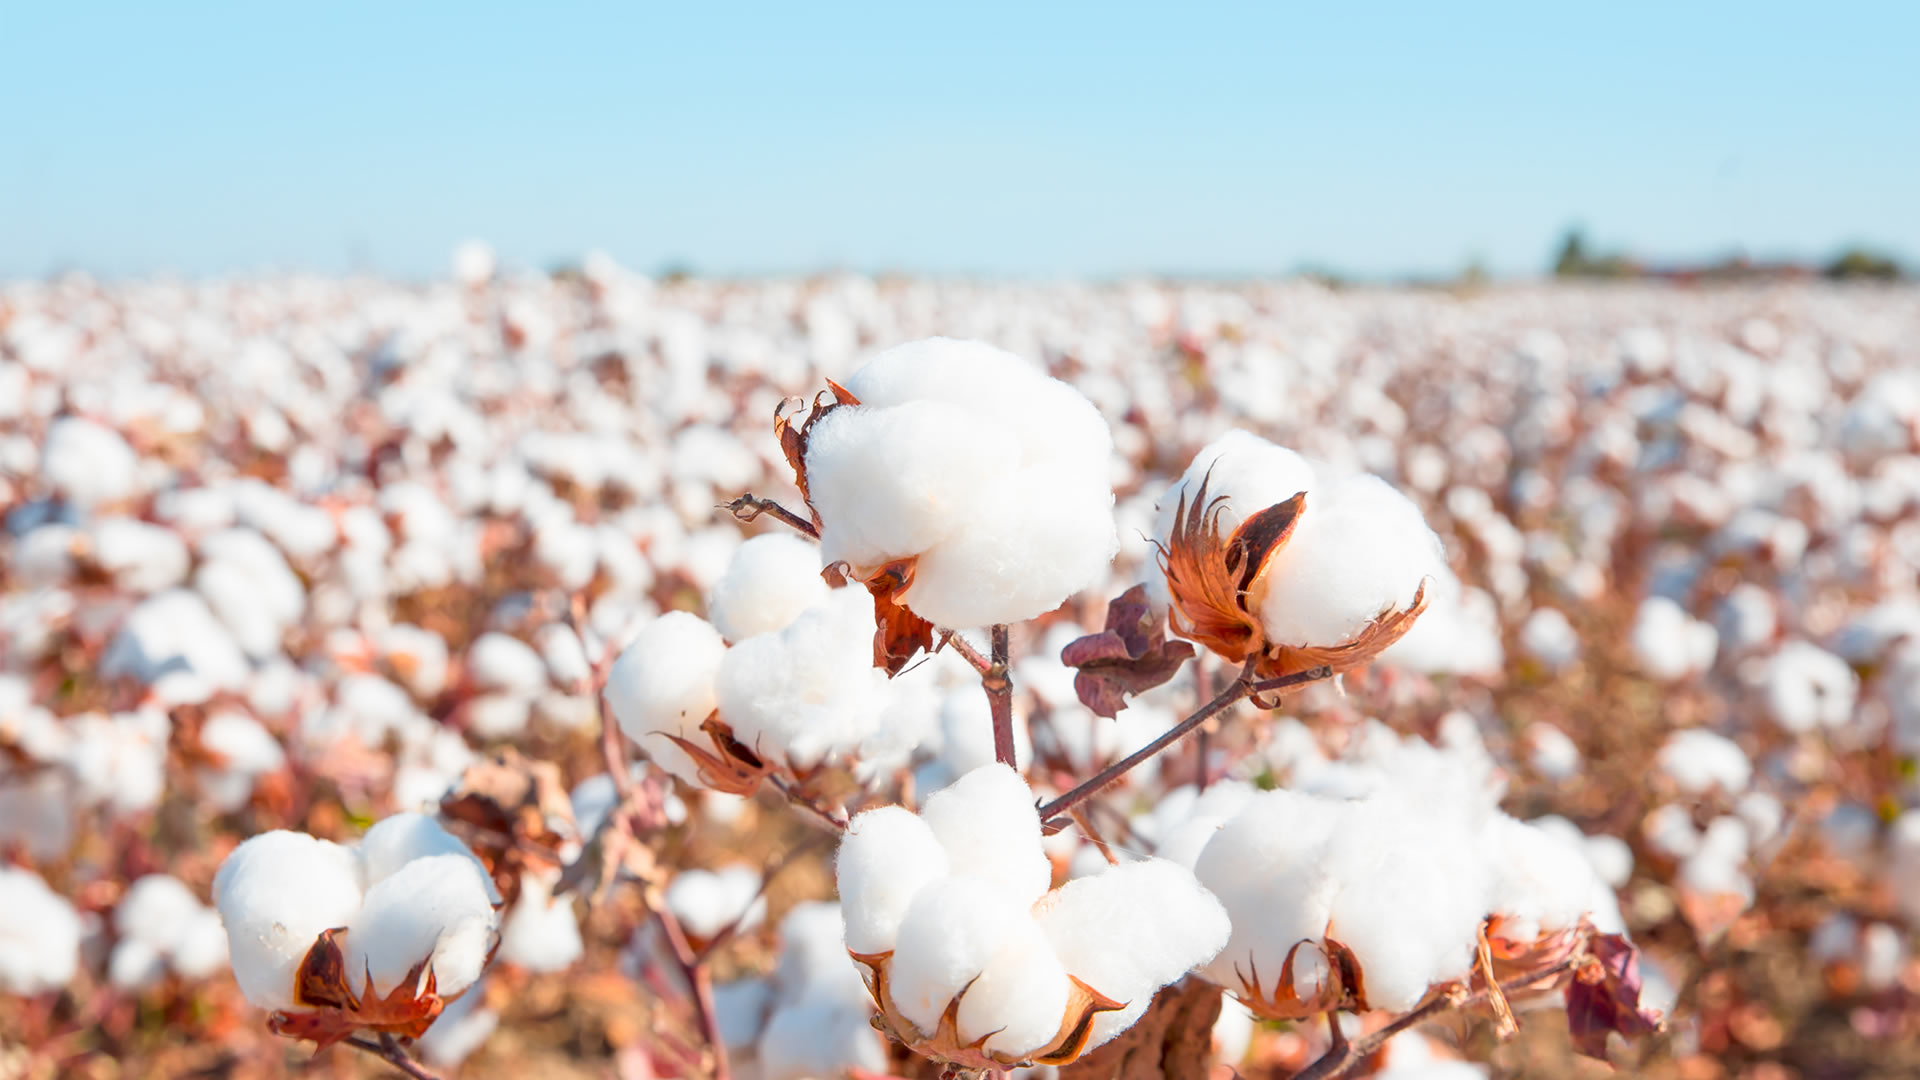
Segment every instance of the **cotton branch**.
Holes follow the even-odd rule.
[[[382,1033],[378,1042],[352,1035],[343,1041],[347,1044],[381,1059],[412,1080],[440,1080],[437,1076],[414,1061],[391,1034]]]
[[[1066,823],[1054,824],[1052,820],[1113,783],[1130,770],[1169,747],[1212,717],[1253,694],[1277,692],[1331,677],[1331,668],[1324,666],[1284,677],[1255,682],[1251,679],[1257,655],[1249,658],[1236,679],[1204,706],[1145,746],[1101,771],[1093,777],[1041,807],[1038,814],[1051,831],[1056,831]]]
[[[1017,768],[1013,730],[1012,699],[1012,686],[1008,671],[1010,654],[1009,631],[1005,624],[997,624],[990,629],[991,664],[982,676],[982,685],[988,697],[992,718],[996,762]]]
[[[763,515],[768,515],[811,538],[818,540],[818,532],[812,522],[796,514],[773,500],[760,498],[751,494],[743,494],[724,506],[740,522],[751,522]]]

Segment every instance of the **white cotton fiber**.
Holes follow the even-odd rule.
[[[843,939],[843,924],[838,904],[817,901],[795,904],[779,923],[780,954],[774,977],[781,1000],[832,1000],[857,1009],[863,1013],[871,1009],[871,1000],[858,966],[849,955]]]
[[[1656,765],[1681,791],[1699,795],[1716,787],[1730,795],[1743,791],[1751,779],[1752,766],[1744,751],[1727,737],[1702,729],[1687,729],[1673,733],[1657,754]]]
[[[1630,633],[1632,651],[1640,670],[1658,681],[1673,681],[1703,672],[1712,666],[1718,643],[1718,631],[1711,625],[1693,618],[1676,602],[1666,596],[1651,596],[1641,603]]]
[[[342,947],[347,969],[357,984],[363,970],[371,993],[384,996],[402,982],[413,967],[428,961],[439,993],[443,998],[462,992],[477,980],[497,939],[499,917],[493,905],[490,882],[470,857],[445,853],[417,858],[368,888],[361,906],[348,923]]]
[[[1343,479],[1323,479],[1307,493],[1306,505],[1288,542],[1273,552],[1249,596],[1270,642],[1295,645],[1335,645],[1354,638],[1379,616],[1409,608],[1423,583],[1440,578],[1445,566],[1442,545],[1413,503],[1376,476],[1363,474]]]
[[[1258,795],[1213,836],[1196,863],[1195,875],[1200,884],[1220,900],[1232,923],[1228,941],[1204,970],[1208,978],[1236,992],[1258,979],[1257,992],[1270,997],[1275,993],[1288,953],[1296,943],[1318,941],[1326,932],[1337,882],[1325,872],[1322,862],[1337,825],[1332,802],[1282,789]]]
[[[763,921],[766,905],[761,893],[763,882],[760,870],[744,864],[737,864],[712,871],[694,868],[681,871],[665,891],[665,903],[690,936],[701,939],[710,939],[737,920],[744,929],[751,929]]]
[[[172,948],[170,962],[174,970],[183,977],[193,979],[209,977],[226,966],[228,959],[228,943],[219,913],[213,909],[202,906],[190,916],[178,934]]]
[[[449,832],[431,815],[414,812],[392,814],[373,825],[362,838],[356,849],[361,865],[363,887],[370,888],[396,873],[411,861],[429,856],[456,855],[468,859],[486,878],[486,867],[464,842]],[[497,903],[501,897],[488,877],[487,886],[490,901]]]
[[[1509,919],[1521,941],[1541,933],[1573,928],[1589,910],[1596,888],[1603,888],[1583,850],[1583,836],[1572,840],[1535,825],[1521,822],[1505,814],[1494,814],[1482,828],[1481,850],[1491,877],[1491,899],[1488,910]]]
[[[992,962],[1003,945],[1014,939],[1018,924],[1033,922],[1025,906],[994,883],[975,877],[956,877],[919,892],[901,924],[890,968],[889,991],[894,1007],[924,1035],[932,1035],[950,1002]]]
[[[671,734],[701,745],[705,737],[698,728],[716,708],[714,681],[727,647],[718,631],[699,617],[683,612],[668,612],[643,625],[609,670],[604,691],[605,699],[624,732],[659,765],[689,785],[698,786],[698,772],[691,759],[663,735]]]
[[[422,1056],[429,1064],[441,1068],[450,1068],[458,1065],[480,1047],[497,1029],[500,1017],[496,1010],[484,1007],[483,986],[476,985],[457,999],[447,1004],[425,1033],[414,1042]]]
[[[1196,455],[1183,474],[1161,497],[1156,510],[1155,535],[1163,545],[1170,542],[1176,513],[1184,499],[1190,511],[1204,481],[1209,506],[1220,500],[1217,521],[1223,536],[1229,536],[1245,519],[1316,486],[1314,464],[1297,452],[1277,445],[1244,430],[1234,429],[1215,439]]]
[[[801,1001],[778,1008],[771,1016],[757,1046],[760,1080],[807,1080],[846,1075],[850,1068],[860,1068],[881,1075],[889,1068],[885,1040],[870,1026],[866,1012],[834,1002]]]
[[[1843,726],[1851,719],[1858,691],[1858,677],[1849,665],[1839,657],[1805,641],[1790,641],[1765,663],[1765,688],[1768,713],[1783,730],[1792,733],[1803,733],[1820,728],[1833,729]]]
[[[989,880],[1020,904],[1032,904],[1046,892],[1051,882],[1051,866],[1041,846],[1040,826],[1033,792],[1011,767],[997,764],[980,767],[927,798],[920,815],[948,854],[952,873]]]
[[[950,863],[945,849],[922,818],[897,805],[863,812],[852,819],[841,840],[835,862],[836,883],[845,924],[845,945],[850,951],[866,955],[892,950],[900,923],[913,899],[924,887],[947,876]]]
[[[1577,632],[1563,613],[1553,608],[1539,608],[1532,612],[1520,629],[1520,642],[1524,651],[1554,671],[1562,670],[1578,660],[1582,651],[1582,645]]]
[[[888,701],[886,674],[873,666],[874,626],[871,595],[858,585],[835,590],[785,628],[746,639],[726,652],[714,682],[720,713],[738,740],[764,757],[782,759],[796,768],[808,768],[848,753],[875,730]]]
[[[135,453],[123,437],[113,429],[83,418],[68,416],[56,420],[48,427],[40,460],[41,479],[59,498],[86,508],[132,496],[137,486],[137,459]]]
[[[1051,1046],[1060,1029],[1071,989],[1068,974],[1039,925],[1024,913],[1008,922],[1007,931],[996,952],[965,990],[956,1017],[957,1032],[963,1045],[984,1039],[984,1050],[1017,1058]]]
[[[61,988],[69,982],[77,971],[82,927],[78,914],[65,898],[52,891],[38,875],[28,869],[0,866],[0,910],[7,914],[0,922],[0,990],[9,994],[36,995]]]
[[[784,628],[805,610],[823,601],[829,589],[821,577],[823,562],[819,545],[786,533],[772,531],[746,540],[736,550],[708,599],[708,618],[726,640],[737,643],[754,636]]]
[[[213,894],[227,932],[231,963],[240,988],[250,1003],[265,1009],[293,1009],[294,978],[300,964],[322,931],[349,925],[362,899],[358,861],[353,850],[300,833],[280,830],[258,835],[241,844],[223,862],[213,884]]]
[[[138,879],[131,885],[114,910],[113,922],[116,933],[123,938],[137,939],[164,953],[171,950],[193,916],[203,908],[189,888],[176,878],[165,874],[149,874]]]
[[[517,695],[531,696],[548,686],[546,665],[540,655],[528,644],[506,634],[493,631],[481,635],[469,648],[466,658],[469,675],[475,686],[482,690],[495,690]]]
[[[1101,873],[1069,882],[1049,897],[1037,919],[1067,972],[1127,1007],[1117,1012],[1099,1014],[1094,1021],[1089,1046],[1099,1045],[1137,1020],[1159,989],[1212,959],[1228,941],[1231,929],[1227,911],[1188,869],[1164,858],[1112,866]]]
[[[554,972],[566,969],[583,953],[583,943],[571,896],[554,897],[553,892],[554,876],[531,873],[523,875],[521,892],[501,929],[499,958],[534,972]]]

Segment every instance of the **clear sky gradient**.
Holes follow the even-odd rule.
[[[1311,265],[1371,276],[1450,272],[1475,259],[1503,274],[1539,271],[1566,226],[1582,221],[1595,244],[1661,260],[1729,253],[1820,258],[1857,241],[1920,258],[1920,4],[1619,3],[1609,4],[1006,4],[845,6],[828,4],[44,3],[0,2],[0,277],[78,267],[113,276],[167,270],[203,275],[263,267],[440,274],[457,241],[486,238],[509,264],[546,267],[599,248],[641,269],[677,262],[720,274],[845,268],[1039,276],[1276,273]]]

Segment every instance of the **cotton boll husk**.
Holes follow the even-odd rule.
[[[343,953],[357,988],[364,970],[369,992],[384,996],[401,983],[416,964],[429,961],[440,997],[458,995],[477,980],[496,941],[499,922],[491,882],[470,855],[444,854],[416,858],[370,887],[359,910],[347,922]]]
[[[943,628],[971,628],[1022,621],[1054,609],[1073,594],[1102,580],[1119,544],[1112,517],[1112,491],[1103,484],[1088,483],[1066,467],[1037,466],[1000,480],[992,520],[970,523],[922,555],[905,596],[910,609]]]
[[[994,487],[1015,470],[1011,432],[963,409],[939,402],[914,401],[886,408],[839,407],[824,416],[810,431],[806,459],[809,500],[821,519],[822,558],[827,562],[847,561],[857,568],[871,568],[919,554],[963,528],[991,527],[984,519]],[[964,462],[955,459],[955,447],[966,447]]]
[[[1017,900],[996,883],[975,877],[955,877],[918,893],[901,923],[890,966],[888,990],[894,1007],[924,1035],[932,1035],[951,1000],[979,975],[1015,936],[1020,923],[1032,924],[1026,900]]]
[[[699,727],[716,708],[715,679],[727,649],[719,632],[695,615],[669,611],[646,624],[636,633],[609,671],[603,693],[624,733],[659,765],[690,786],[698,786],[698,772],[691,759],[664,735],[674,735],[696,742],[703,738]]]
[[[539,654],[529,645],[504,633],[493,631],[481,635],[470,647],[467,654],[468,671],[475,685],[481,689],[503,691],[514,695],[530,697],[547,686],[546,666]]]
[[[0,922],[0,989],[10,994],[36,995],[63,987],[74,977],[78,967],[82,924],[79,916],[67,899],[52,891],[39,876],[29,869],[0,866],[0,910],[8,913]]]
[[[708,600],[708,618],[726,640],[737,643],[760,634],[782,629],[805,611],[824,601],[829,589],[821,577],[822,559],[818,545],[785,533],[773,532],[750,538],[739,546]]]
[[[1729,794],[1737,794],[1746,788],[1752,776],[1752,764],[1736,743],[1722,735],[1701,729],[1687,729],[1674,733],[1661,748],[1656,759],[1657,767],[1683,791],[1697,795],[1717,787]]]
[[[499,955],[501,959],[535,972],[555,972],[568,968],[583,953],[583,942],[570,897],[555,898],[552,893],[554,881],[538,873],[527,873],[522,880],[522,890],[502,928]]]
[[[760,872],[751,866],[738,864],[713,871],[690,869],[678,873],[665,892],[665,903],[691,936],[704,939],[713,937],[738,919],[743,929],[752,929],[763,920],[766,906],[761,891],[763,882]]]
[[[984,1050],[1016,1058],[1049,1047],[1057,1037],[1071,992],[1068,974],[1034,919],[1022,916],[1009,924],[1007,938],[962,995],[956,1018],[957,1034],[964,1045],[984,1039]]]
[[[1338,825],[1331,802],[1281,789],[1257,796],[1214,835],[1196,862],[1195,877],[1225,908],[1233,925],[1228,941],[1204,970],[1206,977],[1235,991],[1257,971],[1261,994],[1271,996],[1289,952],[1298,941],[1318,941],[1326,932],[1337,882],[1323,868],[1326,849]]]
[[[233,971],[247,1001],[263,1009],[293,1009],[294,974],[322,931],[349,925],[362,903],[359,863],[353,850],[300,833],[278,830],[247,839],[226,858],[216,876],[212,890],[227,933]]]
[[[870,1026],[866,1013],[835,1003],[799,1002],[775,1010],[759,1040],[758,1051],[761,1080],[806,1080],[845,1075],[849,1068],[859,1068],[883,1074],[889,1065],[883,1038]]]
[[[1046,892],[1051,882],[1051,866],[1041,846],[1040,826],[1033,792],[1013,769],[1000,763],[975,769],[927,798],[920,815],[946,851],[953,872],[990,881],[1019,903],[1032,904]]]
[[[835,861],[836,884],[845,925],[845,946],[855,953],[874,954],[892,950],[900,923],[913,899],[924,887],[949,875],[949,855],[923,819],[902,807],[889,805],[854,816],[842,838]]]
[[[750,638],[729,649],[720,664],[714,685],[720,712],[738,740],[764,757],[779,757],[797,768],[807,768],[850,751],[875,728],[888,701],[885,674],[872,666],[874,625],[871,595],[862,587],[854,586],[831,591],[823,603],[807,610],[784,629]]]
[[[1048,897],[1037,919],[1065,970],[1099,992],[1125,1004],[1123,1010],[1095,1015],[1088,1046],[1097,1046],[1137,1021],[1159,988],[1213,959],[1227,942],[1232,928],[1225,907],[1184,867],[1163,858],[1116,865],[1102,873],[1069,882]]]
[[[1312,489],[1290,539],[1269,557],[1266,566],[1249,590],[1249,606],[1256,610],[1270,642],[1297,645],[1335,645],[1354,638],[1379,616],[1410,607],[1423,582],[1441,577],[1445,564],[1441,543],[1410,500],[1373,475],[1363,474]]]
[[[487,875],[485,866],[464,842],[448,831],[431,815],[415,812],[392,814],[373,825],[362,838],[357,848],[364,887],[369,888],[395,874],[413,860],[432,856],[455,855],[467,858],[486,880],[489,902],[498,903],[502,899]]]

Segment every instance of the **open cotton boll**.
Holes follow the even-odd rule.
[[[764,919],[766,905],[762,892],[763,880],[760,871],[743,863],[715,870],[689,869],[678,873],[665,892],[665,903],[691,936],[708,940],[738,920],[743,929],[752,929]]]
[[[470,856],[443,853],[414,859],[371,886],[358,910],[348,922],[342,953],[356,989],[364,971],[369,993],[384,996],[400,985],[415,966],[427,962],[435,978],[436,992],[444,998],[459,994],[477,980],[496,941],[499,922],[490,881]]]
[[[1051,1046],[1058,1034],[1072,990],[1068,974],[1040,926],[1030,917],[1014,918],[997,950],[965,990],[955,1019],[960,1043],[968,1045],[983,1041],[985,1051],[1016,1058]]]
[[[874,621],[871,596],[863,587],[853,586],[831,591],[822,603],[807,610],[782,630],[751,637],[728,650],[719,665],[714,687],[720,712],[738,740],[763,757],[780,757],[796,768],[807,768],[848,752],[873,731],[889,701],[885,674],[873,666]]]
[[[593,668],[580,635],[570,625],[555,623],[541,627],[535,634],[535,641],[549,677],[555,686],[568,687],[584,684],[593,677]]]
[[[696,741],[702,737],[699,728],[716,707],[715,680],[727,648],[719,632],[704,620],[684,612],[668,612],[642,626],[609,670],[603,694],[623,732],[659,765],[690,786],[699,786],[698,769],[686,754],[664,736],[671,735]]]
[[[856,963],[851,959],[843,939],[843,924],[839,905],[829,901],[800,902],[788,911],[779,924],[780,953],[774,977],[782,1001],[813,1000],[834,1000],[866,1014],[873,1003]]]
[[[1805,641],[1790,641],[1767,661],[1765,672],[1765,689],[1768,713],[1784,731],[1799,734],[1820,728],[1833,729],[1845,725],[1852,716],[1858,690],[1858,677],[1849,665],[1839,657]]]
[[[135,519],[122,517],[109,517],[96,520],[87,531],[88,555],[90,561],[113,577],[116,586],[136,593],[147,594],[180,584],[186,578],[190,557],[185,541],[173,530]]]
[[[835,860],[836,884],[845,925],[845,948],[859,954],[883,953],[893,949],[899,926],[912,900],[924,887],[949,875],[949,856],[926,821],[901,806],[888,806],[861,813],[851,820],[841,840]]]
[[[726,640],[737,643],[757,635],[783,629],[803,612],[825,600],[829,588],[821,578],[823,563],[819,546],[790,534],[773,532],[749,538],[738,547],[708,599],[708,618]]]
[[[1482,854],[1486,860],[1492,883],[1490,909],[1512,923],[1512,936],[1523,942],[1539,934],[1573,928],[1590,909],[1596,886],[1602,887],[1578,840],[1571,842],[1565,837],[1501,813],[1493,815],[1482,829]]]
[[[1520,640],[1523,650],[1551,670],[1557,671],[1567,668],[1579,659],[1582,649],[1578,634],[1563,613],[1553,608],[1538,608],[1521,625]]]
[[[0,866],[0,910],[7,914],[0,922],[0,989],[10,994],[35,995],[62,988],[77,972],[82,925],[78,914],[67,900],[47,887],[43,879],[29,869]]]
[[[216,809],[226,812],[238,809],[250,799],[256,778],[278,771],[285,764],[285,753],[277,739],[253,717],[243,712],[229,709],[214,713],[203,723],[199,735],[202,748],[217,756],[222,763],[218,769],[203,768],[199,770],[203,793]]]
[[[1337,882],[1323,870],[1324,855],[1337,824],[1331,802],[1282,789],[1258,795],[1214,835],[1196,862],[1195,878],[1220,901],[1232,922],[1229,940],[1203,971],[1207,978],[1235,991],[1259,978],[1257,993],[1272,998],[1289,952],[1296,943],[1318,941],[1326,932]],[[1302,958],[1314,950],[1302,947]]]
[[[570,897],[553,897],[553,880],[536,872],[523,875],[521,893],[502,927],[499,955],[501,959],[535,972],[555,972],[568,968],[583,953],[583,942]]]
[[[41,480],[57,497],[85,508],[120,500],[136,492],[138,481],[138,460],[133,449],[117,431],[84,418],[69,416],[56,420],[48,427],[40,461]]]
[[[895,1008],[924,1035],[932,1036],[950,1002],[981,974],[1007,944],[1015,940],[1019,923],[1033,924],[1024,900],[1014,899],[998,884],[975,877],[956,877],[919,892],[902,920],[889,970],[888,990]]]
[[[1015,770],[1000,763],[977,768],[927,798],[919,814],[946,851],[953,873],[989,880],[1021,904],[1031,904],[1047,892],[1051,881],[1051,866],[1042,848],[1040,824],[1032,791]]]
[[[1657,754],[1656,765],[1680,790],[1692,794],[1704,793],[1716,787],[1730,795],[1743,791],[1751,780],[1752,766],[1746,755],[1736,743],[1722,735],[1702,729],[1686,729],[1672,734]]]
[[[1630,633],[1630,641],[1635,658],[1642,671],[1659,681],[1673,681],[1704,671],[1712,665],[1718,642],[1718,632],[1711,625],[1692,618],[1678,603],[1665,596],[1651,596],[1642,602]]]
[[[479,689],[503,691],[511,694],[529,697],[546,688],[548,683],[546,665],[537,651],[518,639],[495,630],[480,636],[470,647],[466,656],[469,675]]]
[[[171,952],[192,918],[204,908],[191,891],[179,880],[167,874],[148,874],[136,880],[114,910],[113,921],[115,930],[122,938],[140,940],[162,953]]]
[[[1232,929],[1225,907],[1184,867],[1163,858],[1111,866],[1101,873],[1071,881],[1049,896],[1037,919],[1065,970],[1107,997],[1125,1003],[1125,1009],[1095,1015],[1088,1046],[1097,1046],[1138,1020],[1159,989],[1211,960],[1227,942]]]
[[[362,838],[357,848],[364,886],[369,888],[391,876],[416,859],[441,855],[454,855],[467,858],[486,880],[490,902],[497,903],[502,899],[487,874],[485,866],[464,842],[448,831],[431,815],[415,812],[392,814],[374,825]]]
[[[209,977],[226,965],[228,958],[227,938],[219,913],[212,908],[200,907],[189,916],[173,942],[169,958],[172,968],[182,977],[192,979]]]
[[[249,838],[224,860],[213,884],[214,897],[227,932],[230,957],[236,979],[249,1003],[264,1009],[292,1009],[295,975],[304,957],[323,931],[349,925],[361,905],[360,866],[353,850],[301,833],[279,830]]]
[[[1578,775],[1584,764],[1583,756],[1571,738],[1558,728],[1543,721],[1536,721],[1527,728],[1528,761],[1542,776],[1552,780],[1566,780]]]
[[[1335,645],[1355,637],[1381,615],[1410,608],[1423,583],[1440,578],[1445,567],[1442,545],[1413,503],[1378,477],[1364,474],[1329,482],[1324,479],[1313,489],[1288,541],[1273,552],[1250,591],[1249,606],[1256,609],[1269,641],[1291,645]]]
[[[853,1067],[884,1075],[889,1063],[885,1041],[870,1025],[866,1011],[851,1008],[836,1002],[802,1002],[777,1007],[757,1042],[760,1080],[817,1080],[822,1077],[845,1076]]]
[[[1215,439],[1197,453],[1181,477],[1162,495],[1157,505],[1154,534],[1162,544],[1169,544],[1177,510],[1183,498],[1190,505],[1197,497],[1203,481],[1206,485],[1209,503],[1220,498],[1217,520],[1223,535],[1230,535],[1245,519],[1316,486],[1314,464],[1295,451],[1281,447],[1244,430],[1233,429]]]
[[[446,686],[450,658],[446,641],[438,633],[410,624],[396,624],[381,631],[378,636],[378,648],[389,667],[418,699],[435,698]]]

